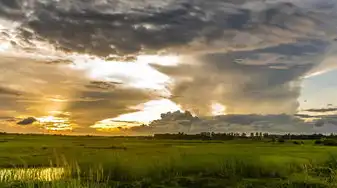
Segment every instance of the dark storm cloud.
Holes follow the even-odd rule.
[[[1,15],[11,19],[22,19],[24,18],[21,7],[21,2],[16,0],[1,0],[0,3],[0,13]]]
[[[323,42],[311,41],[304,41],[291,44],[282,45],[249,51],[245,51],[228,53],[211,53],[189,59],[185,59],[186,62],[194,61],[193,65],[189,63],[174,67],[155,66],[158,70],[171,76],[176,79],[176,84],[172,91],[174,96],[181,96],[172,98],[176,103],[181,104],[184,109],[192,110],[195,113],[203,115],[210,115],[210,107],[213,102],[217,102],[226,106],[227,113],[244,114],[256,113],[269,114],[286,113],[291,114],[295,114],[299,105],[297,99],[300,94],[300,81],[316,64],[319,60],[319,54],[324,53],[327,44]],[[269,53],[275,54],[287,58],[278,62],[277,60],[268,63]],[[300,46],[305,46],[301,50]],[[292,51],[284,50],[288,48]],[[275,58],[275,55],[270,56]],[[244,59],[239,61],[237,59]]]
[[[320,108],[316,109],[308,109],[303,111],[310,112],[320,112],[324,113],[329,112],[336,112],[337,110],[337,108]]]
[[[37,121],[37,119],[33,117],[29,117],[27,118],[22,120],[17,123],[19,125],[28,125],[32,124]]]
[[[319,116],[315,116],[306,114],[294,114],[294,116],[301,118],[316,118]]]
[[[192,116],[190,112],[186,112],[174,111],[176,112],[171,112],[165,113],[161,115],[161,119],[152,121],[149,126],[145,126],[147,125],[136,127],[132,127],[129,131],[137,132],[140,133],[144,132],[148,133],[169,132],[189,132],[193,131],[191,127],[195,124],[199,126],[199,124],[203,123],[203,121],[197,117]]]
[[[317,118],[320,118],[316,121],[315,125],[320,127],[326,125],[332,125],[337,126],[337,115],[320,115],[322,116],[317,116]]]
[[[313,130],[314,127],[312,123],[307,123],[300,119],[296,117],[289,115],[284,114],[274,115],[261,115],[255,114],[237,115],[233,114],[211,117],[206,117],[200,118],[196,117],[192,117],[181,112],[175,112],[173,113],[168,113],[163,115],[162,119],[154,121],[148,126],[133,127],[130,129],[124,131],[129,131],[139,133],[143,133],[145,132],[150,134],[157,133],[175,133],[180,132],[191,133],[210,132],[208,131],[217,132],[250,132],[261,131],[277,133],[295,132],[298,133],[311,133],[318,130]]]
[[[337,126],[337,116],[335,115],[332,115],[325,117],[325,120],[326,122],[331,124]]]
[[[276,124],[286,124],[293,123],[297,121],[299,122],[302,121],[293,116],[285,115],[287,114],[269,115],[263,115],[252,114],[248,115],[229,115],[219,116],[214,119],[217,121],[223,121],[232,124],[251,125],[257,122],[272,122]]]
[[[316,127],[320,127],[324,126],[325,122],[324,120],[320,119],[316,121],[315,124]]]
[[[22,92],[18,91],[8,88],[0,86],[0,95],[10,95],[19,96],[22,94],[20,93]]]
[[[279,44],[274,46],[252,50],[246,51],[242,51],[235,53],[233,53],[233,56],[242,57],[247,57],[247,56],[252,58],[257,56],[260,54],[268,54],[277,55],[281,57],[294,57],[298,56],[298,57],[315,54],[319,53],[323,53],[327,48],[330,44],[326,41],[318,40],[303,40],[303,39],[295,42],[284,44]],[[286,59],[282,59],[282,61],[286,61]]]
[[[210,2],[201,1],[167,0],[162,1],[146,0],[141,2],[115,1],[81,1],[77,2],[68,0],[56,1],[34,1],[25,1],[3,2],[0,14],[22,22],[21,31],[25,34],[21,35],[26,41],[35,36],[43,39],[66,51],[73,51],[94,54],[100,56],[107,56],[111,54],[131,54],[146,50],[159,50],[180,47],[184,48],[188,46],[193,47],[195,43],[204,49],[212,48],[213,43],[223,41],[223,45],[214,48],[227,49],[234,49],[257,48],[261,46],[285,43],[302,38],[316,38],[320,36],[324,37],[330,34],[333,27],[322,18],[328,14],[323,11],[334,11],[334,6],[323,8],[315,5],[315,1],[306,2],[302,1],[291,3],[284,1],[275,2],[245,1],[225,1],[217,0]],[[239,36],[243,42],[234,41],[230,42],[235,36]],[[330,18],[337,15],[333,13],[329,13]],[[321,33],[315,31],[319,26]]]
[[[219,130],[251,129],[280,130],[305,130],[308,125],[298,118],[287,115],[267,115],[284,113],[289,114],[297,113],[301,82],[302,78],[315,71],[330,69],[333,65],[321,63],[328,54],[335,54],[333,50],[329,51],[336,35],[337,12],[335,0],[261,1],[249,0],[154,0],[132,1],[125,0],[87,1],[61,0],[0,0],[0,41],[8,42],[15,48],[34,54],[39,45],[36,41],[46,42],[65,52],[76,53],[86,53],[102,57],[108,60],[133,61],[138,53],[158,53],[164,51],[182,54],[182,63],[174,67],[161,67],[156,65],[157,69],[174,79],[174,83],[170,88],[172,92],[172,100],[186,109],[203,116],[209,116],[211,103],[217,102],[226,106],[227,113],[240,114],[266,114],[264,115],[232,115],[218,117],[213,120],[188,118],[160,121],[156,121],[149,127],[138,127],[139,130],[147,129],[168,130],[176,131],[181,130],[195,131],[206,130],[210,127]],[[76,71],[64,66],[76,62],[60,59],[38,61],[16,58],[6,58],[0,62],[0,81],[4,87],[0,87],[0,110],[13,110],[21,113],[31,112],[35,115],[41,115],[54,106],[71,113],[71,119],[85,129],[97,121],[136,111],[133,106],[158,98],[149,91],[125,88],[118,83],[105,82],[105,80],[90,80],[84,71]],[[15,91],[8,90],[7,84],[28,92],[18,98]],[[56,96],[63,96],[67,102],[62,105],[49,100]],[[164,122],[174,122],[172,125]]]
[[[135,134],[145,134],[168,133],[176,133],[181,132],[193,134],[203,132],[256,132],[285,133],[293,133],[304,134],[321,133],[336,132],[337,119],[336,116],[327,116],[317,117],[318,119],[311,121],[305,121],[302,119],[295,116],[283,114],[270,114],[266,115],[250,114],[244,114],[240,115],[232,114],[218,116],[200,117],[202,118],[195,117],[191,118],[191,117],[181,112],[170,113],[164,114],[163,118],[152,122],[149,126],[144,125],[137,127],[133,127],[130,129],[124,129],[124,131]]]
[[[112,82],[96,81],[91,81],[90,84],[86,85],[86,87],[93,89],[105,90],[114,89],[119,85],[123,84],[119,82]]]
[[[322,127],[326,125],[332,125],[337,126],[337,115],[317,115],[301,114],[297,114],[294,116],[301,118],[305,120],[306,119],[313,119],[314,125],[317,127]]]

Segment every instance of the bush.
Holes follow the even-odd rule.
[[[314,143],[317,145],[321,145],[323,142],[320,140],[316,140]]]
[[[337,146],[337,141],[335,140],[329,139],[327,139],[323,141],[323,145],[328,146]]]
[[[317,167],[313,169],[313,173],[314,172],[316,176],[323,177],[330,177],[335,175],[335,173],[332,168],[328,167]]]
[[[317,145],[333,146],[337,146],[337,140],[327,139],[325,140],[321,141],[323,140],[316,140],[315,143]]]
[[[303,144],[297,141],[293,141],[293,143],[297,145],[300,145]]]
[[[277,140],[279,141],[277,142],[281,143],[285,143],[285,140],[281,138]]]

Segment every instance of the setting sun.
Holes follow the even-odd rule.
[[[47,130],[56,131],[68,131],[73,130],[73,129],[76,125],[72,123],[71,123],[69,118],[70,114],[69,112],[53,111],[51,111],[48,113],[53,115],[38,117],[36,118],[37,122],[33,123]]]
[[[211,107],[212,109],[212,115],[214,116],[221,115],[225,115],[226,113],[226,107],[223,105],[219,103],[212,103]]]

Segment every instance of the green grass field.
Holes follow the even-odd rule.
[[[133,138],[85,137],[50,136],[24,135],[0,135],[0,187],[117,187],[235,187],[239,188],[258,187],[319,187],[337,187],[337,147],[313,145],[313,141],[307,141],[302,145],[296,145],[289,141],[285,143],[273,143],[266,141],[241,140],[225,141],[184,141],[162,140],[149,140]],[[62,169],[53,177],[44,178],[51,170],[46,168]]]

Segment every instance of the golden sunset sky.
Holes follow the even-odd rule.
[[[337,2],[329,0],[270,0],[266,1],[252,0],[209,1],[159,0],[128,1],[124,0],[102,0],[82,1],[60,0],[13,0],[0,2],[0,131],[9,132],[38,133],[93,134],[149,134],[157,132],[195,132],[208,130],[221,131],[314,132],[330,132],[337,131],[337,65],[336,61],[337,43],[336,39],[337,27]],[[184,111],[190,112],[201,119],[192,121]],[[181,111],[181,113],[170,113],[163,117],[162,113]]]

